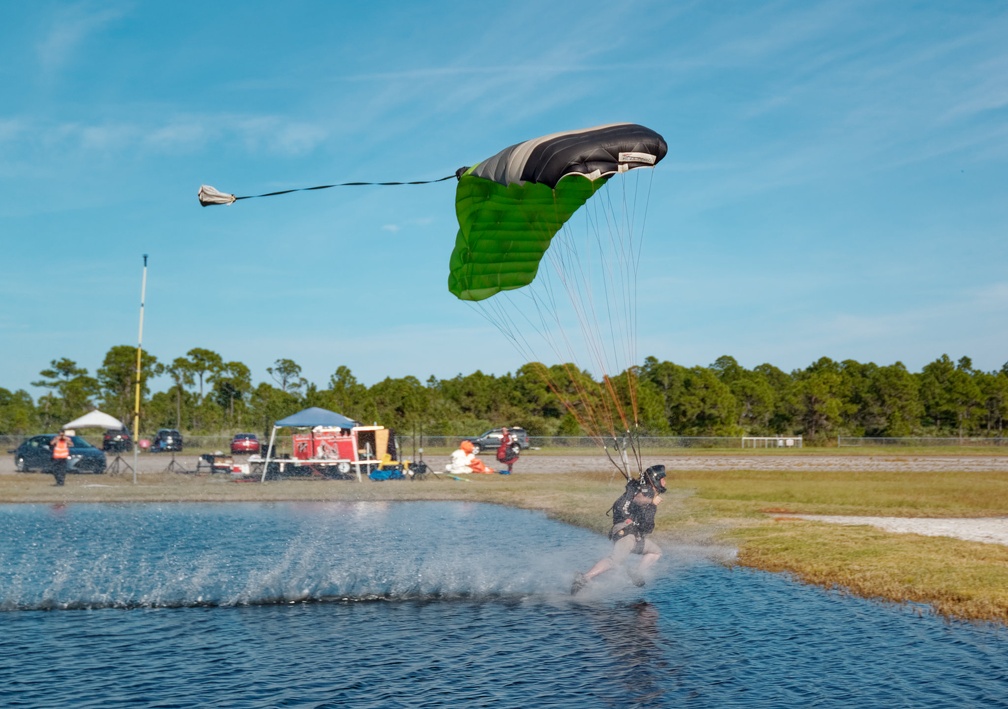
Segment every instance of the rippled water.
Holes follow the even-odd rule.
[[[942,621],[907,608],[877,604],[798,585],[781,576],[723,568],[685,550],[670,550],[648,587],[636,589],[619,573],[575,600],[566,593],[571,575],[608,549],[604,539],[533,513],[486,505],[433,503],[0,506],[4,532],[0,544],[0,706],[486,706],[501,707],[770,706],[905,707],[996,706],[1008,703],[1008,634],[1003,630]]]

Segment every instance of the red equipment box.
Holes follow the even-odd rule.
[[[292,438],[293,446],[293,454],[296,459],[306,460],[312,458],[314,454],[312,439],[312,435],[310,434],[293,434]]]

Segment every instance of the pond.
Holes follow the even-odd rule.
[[[369,503],[0,505],[4,533],[0,546],[0,704],[8,706],[403,706],[586,707],[807,705],[893,707],[996,705],[1008,702],[1008,634],[1004,629],[941,621],[921,609],[880,604],[797,584],[783,576],[725,567],[690,549],[670,549],[645,588],[636,588],[619,572],[574,599],[567,593],[572,575],[608,551],[608,542],[594,534],[551,521],[541,514],[481,503]]]

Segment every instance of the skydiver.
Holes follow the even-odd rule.
[[[612,506],[613,526],[608,535],[613,542],[612,553],[599,560],[587,573],[577,573],[571,587],[571,594],[575,595],[597,576],[617,566],[624,565],[631,554],[641,555],[642,559],[635,569],[627,569],[632,582],[639,587],[645,585],[644,572],[651,567],[661,558],[662,549],[647,536],[653,532],[655,513],[662,500],[661,494],[666,492],[666,474],[664,465],[653,465],[645,470],[638,479],[630,479],[623,494]]]

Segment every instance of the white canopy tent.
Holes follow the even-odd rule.
[[[89,413],[65,424],[63,428],[67,430],[82,428],[97,428],[109,430],[123,430],[127,427],[120,421],[112,416],[95,409]],[[123,467],[134,470],[135,468],[122,460],[117,448],[115,458],[107,469],[109,473],[115,475],[120,473]]]
[[[63,429],[92,428],[98,428],[119,430],[127,428],[122,422],[112,416],[95,409],[89,413],[63,425]]]

